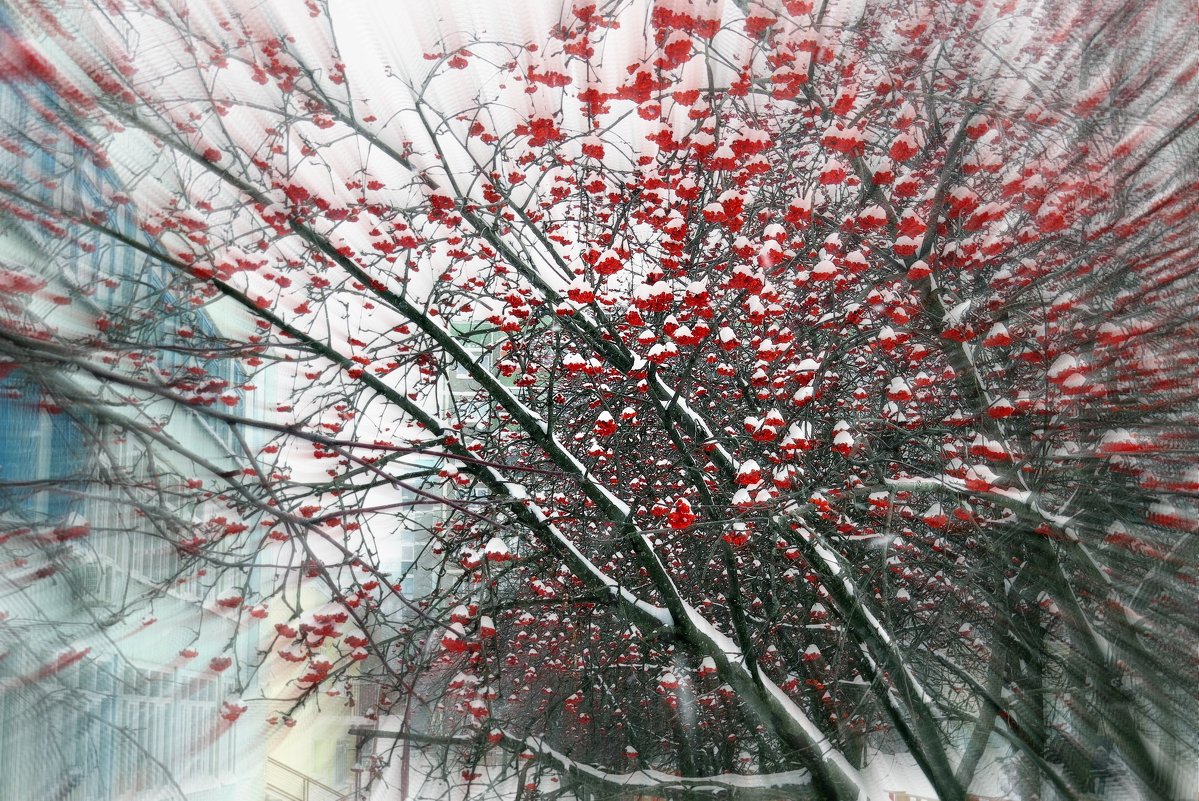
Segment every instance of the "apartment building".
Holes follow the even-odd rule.
[[[162,800],[221,801],[262,796],[262,759],[253,711],[235,722],[221,715],[235,699],[254,694],[238,668],[253,662],[257,645],[253,621],[212,603],[213,583],[185,570],[174,542],[179,533],[216,513],[194,499],[165,503],[156,482],[161,474],[197,475],[189,460],[136,434],[157,412],[150,406],[121,406],[81,371],[24,362],[16,339],[0,342],[0,798],[55,801]],[[183,325],[214,335],[220,321],[177,304],[164,274],[137,251],[102,236],[80,240],[16,214],[0,214],[0,280],[6,290],[0,306],[0,329],[20,336],[51,328],[67,338],[127,309],[146,308],[156,311],[132,336],[140,338],[162,363],[198,358],[165,349]],[[9,74],[0,86],[0,171],[9,200],[31,208],[41,203],[92,216],[131,239],[140,236],[129,207],[116,201],[122,189],[114,175],[77,148],[89,132],[64,128],[54,95],[35,80]],[[192,411],[175,409],[158,431],[214,464],[235,464],[232,437]],[[199,363],[199,367],[225,376],[229,388],[241,383],[236,362]],[[0,36],[8,47],[20,36],[0,6]],[[23,293],[18,282],[33,278],[43,291]],[[213,670],[213,659],[231,659],[230,669]],[[236,409],[248,402],[236,394]]]

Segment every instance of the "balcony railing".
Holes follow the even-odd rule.
[[[272,758],[268,758],[266,772],[266,801],[353,801],[356,791],[352,789],[348,791],[339,791]]]

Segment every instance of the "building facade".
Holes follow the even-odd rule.
[[[237,667],[254,663],[256,632],[244,617],[212,603],[214,586],[186,569],[175,542],[218,511],[158,484],[162,475],[197,476],[197,467],[145,435],[154,407],[116,404],[99,383],[79,371],[27,360],[20,338],[50,331],[62,342],[75,342],[109,318],[140,308],[155,312],[128,334],[168,369],[198,368],[223,376],[229,388],[241,383],[236,362],[206,362],[169,347],[185,324],[213,336],[217,325],[207,314],[184,310],[171,294],[166,276],[137,250],[97,233],[92,239],[47,223],[42,206],[89,218],[135,240],[139,231],[115,175],[86,152],[87,131],[76,127],[38,76],[14,70],[10,60],[0,85],[0,169],[6,210],[0,218],[0,401],[0,798],[64,801],[123,799],[215,801],[261,797],[264,765],[252,713],[237,722],[222,717],[229,701],[253,694]],[[234,465],[233,439],[197,413],[176,409],[157,430],[211,463]],[[6,54],[17,52],[23,40],[0,5],[0,34]],[[214,671],[213,659],[232,658],[232,667]]]

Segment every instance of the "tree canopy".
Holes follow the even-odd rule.
[[[335,686],[380,697],[361,725],[385,755],[442,748],[446,782],[526,793],[758,798],[879,798],[879,765],[912,765],[939,798],[964,798],[986,768],[1011,798],[1084,797],[1107,758],[1149,799],[1182,799],[1194,777],[1197,648],[1196,273],[1197,44],[1193,10],[1180,3],[875,2],[578,2],[475,25],[450,4],[438,34],[336,3],[32,2],[18,9],[27,34],[8,33],[0,74],[35,112],[33,127],[4,127],[0,204],[42,255],[1,266],[0,369],[31,376],[26,399],[77,419],[97,455],[61,483],[104,475],[146,519],[145,540],[173,547],[159,589],[189,580],[243,625],[266,625],[256,661],[292,667],[280,715]],[[235,467],[203,456],[169,426],[187,408],[230,441]],[[80,274],[80,252],[137,253],[138,275]],[[116,176],[90,197],[55,189],[85,161]],[[114,437],[175,458],[122,467],[105,456]],[[402,532],[420,553],[395,561]],[[380,789],[401,780],[380,766]]]

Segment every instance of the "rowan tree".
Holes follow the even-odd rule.
[[[552,10],[553,23],[474,28],[449,20],[419,60],[367,52],[391,30],[332,3],[262,5],[71,2],[21,9],[38,34],[7,59],[6,77],[54,91],[44,138],[6,131],[4,147],[23,158],[65,136],[124,180],[95,214],[5,179],[5,210],[70,242],[138,250],[177,307],[111,309],[75,331],[42,314],[1,329],[11,363],[77,379],[70,409],[99,409],[116,394],[151,417],[185,405],[235,433],[240,469],[152,479],[223,509],[175,542],[182,570],[241,576],[232,607],[287,609],[261,659],[297,663],[291,705],[348,681],[379,687],[376,740],[444,747],[447,779],[473,790],[515,779],[518,791],[706,797],[878,797],[878,765],[912,762],[940,798],[964,798],[985,752],[1010,759],[1013,797],[1081,796],[1107,744],[1147,798],[1181,799],[1194,753],[1196,639],[1195,284],[1196,29],[1180,4],[873,3],[581,3]],[[433,590],[416,598],[388,571],[389,545],[401,530],[422,529]],[[174,342],[148,341],[137,332],[189,307],[244,321],[241,334],[175,326]],[[285,397],[262,414],[221,409],[260,383]],[[245,373],[240,388],[215,382],[205,366],[233,357]],[[6,271],[11,292],[37,299],[49,280]],[[303,609],[300,583],[323,585],[331,606]],[[153,440],[154,426],[129,413],[109,422]],[[140,232],[123,234],[104,209],[130,208]],[[85,306],[90,287],[71,286],[63,303]],[[187,444],[165,435],[153,444],[187,454]]]

